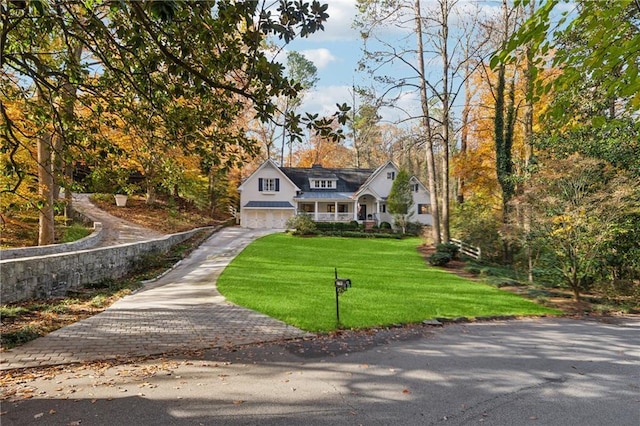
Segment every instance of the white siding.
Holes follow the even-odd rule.
[[[267,162],[246,180],[241,186],[240,198],[241,218],[240,226],[250,228],[276,228],[281,229],[285,228],[287,219],[295,213],[293,206],[291,209],[243,208],[250,202],[287,202],[295,206],[293,199],[296,193],[296,187],[273,163]],[[259,179],[279,179],[279,191],[265,192],[267,191],[259,191]]]
[[[373,181],[369,183],[368,187],[374,191],[381,197],[387,197],[391,190],[393,180],[387,178],[387,174],[392,172],[397,177],[398,170],[393,164],[389,163],[374,177]]]
[[[419,214],[418,209],[418,204],[424,204],[428,205],[429,211],[431,211],[430,199],[430,195],[428,191],[422,184],[418,184],[418,192],[413,192],[413,197],[414,203],[411,208],[414,213],[412,217],[412,221],[416,221],[428,225],[432,225],[432,218],[431,214]],[[410,182],[412,185],[418,182],[412,178]]]
[[[250,176],[241,186],[240,204],[241,208],[250,201],[257,201],[278,202],[286,201],[294,205],[293,199],[296,193],[296,188],[290,180],[276,167],[270,163],[266,163],[263,167]],[[260,192],[258,187],[260,178],[266,179],[277,178],[280,180],[280,187],[278,192]]]

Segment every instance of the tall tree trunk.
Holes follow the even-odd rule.
[[[421,105],[423,113],[422,119],[425,132],[427,172],[428,186],[430,195],[432,222],[432,237],[435,245],[441,243],[440,224],[437,189],[436,182],[436,171],[433,144],[433,132],[431,127],[431,123],[429,107],[429,99],[427,91],[423,49],[422,26],[422,21],[420,4],[420,0],[416,0],[414,4],[415,22],[415,29],[417,40],[418,64],[418,68],[420,75],[420,89]]]
[[[58,132],[57,132],[52,135],[51,153],[52,177],[53,179],[52,196],[54,200],[60,200],[61,183],[64,173],[63,151],[64,141],[64,136]],[[62,131],[62,125],[60,131]],[[65,90],[63,86],[63,91]]]
[[[497,73],[496,94],[494,116],[494,130],[496,161],[496,171],[499,184],[503,193],[503,205],[504,207],[506,197],[505,190],[507,177],[505,164],[508,160],[505,148],[505,125],[504,121],[505,107],[505,88],[506,84],[505,77],[505,65],[500,64]]]
[[[514,193],[512,161],[512,155],[511,151],[513,139],[513,133],[515,121],[515,85],[513,79],[507,95],[506,81],[506,64],[500,64],[498,68],[496,90],[494,124],[497,178],[502,190],[502,220],[505,225],[509,219],[508,209],[509,203]],[[503,0],[503,46],[507,42],[509,35],[509,14],[506,0]],[[504,250],[504,261],[509,264],[511,256],[508,242],[505,238],[503,242]],[[507,97],[509,101],[506,105]]]
[[[147,183],[145,202],[146,205],[154,205],[157,201],[157,192],[155,186],[155,184],[151,181],[153,180],[148,180]]]
[[[286,121],[289,104],[288,106],[288,99],[285,104],[285,108],[283,116],[282,138],[282,142],[280,160],[280,166],[285,168],[284,157],[286,141]]]
[[[441,39],[442,73],[443,89],[442,96],[443,118],[443,150],[442,173],[442,216],[441,220],[442,238],[443,242],[448,243],[450,239],[449,218],[449,155],[450,145],[449,141],[450,119],[449,90],[449,64],[448,41],[449,30],[448,25],[449,9],[448,0],[442,0],[440,4],[442,17],[441,28]]]
[[[208,185],[209,207],[209,212],[212,217],[215,212],[216,203],[215,182],[215,174],[213,166],[209,171],[208,178]]]
[[[54,199],[59,199],[61,186],[60,181],[65,182],[65,215],[72,210],[72,198],[70,185],[73,179],[73,169],[71,163],[65,158],[67,153],[67,144],[65,143],[71,136],[74,121],[74,111],[77,98],[77,87],[67,79],[66,79],[60,92],[62,109],[60,112],[60,121],[59,132],[54,136],[53,147],[53,157],[52,161],[54,182]],[[70,59],[73,67],[79,66],[82,56],[83,48],[81,44],[76,44],[73,48],[69,47]]]
[[[534,53],[531,43],[528,43],[525,48],[526,61],[525,78],[526,101],[525,105],[524,120],[525,158],[525,168],[528,169],[531,163],[534,154],[533,141],[533,127],[534,105],[533,98],[534,92],[535,66],[533,57]],[[533,254],[531,245],[528,237],[531,230],[532,211],[531,206],[524,204],[523,229],[526,236],[525,250],[527,259],[528,271],[528,281],[532,283],[534,279],[533,272]],[[535,9],[535,2],[531,2],[529,12],[529,16],[533,16]]]
[[[469,120],[471,99],[470,68],[469,62],[465,61],[464,69],[465,77],[464,87],[465,93],[464,105],[461,114],[461,130],[460,151],[460,155],[463,161],[464,161],[467,152],[469,129]],[[464,203],[465,181],[464,176],[459,176],[457,184],[457,202],[460,204]]]
[[[53,194],[53,188],[54,182],[52,172],[52,147],[51,134],[47,132],[39,136],[37,140],[38,172],[38,191],[40,199],[39,214],[39,223],[38,246],[53,244],[55,241],[54,211],[53,206],[54,201]]]
[[[355,124],[356,120],[356,112],[357,110],[356,101],[357,103],[355,86],[353,86],[352,95],[352,102],[353,106],[351,119],[352,131],[353,142],[353,146],[355,153],[355,168],[360,168],[361,160],[360,148],[359,143],[360,143],[359,136],[358,132],[359,132],[358,126]]]

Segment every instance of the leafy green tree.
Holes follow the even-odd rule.
[[[542,119],[544,125],[534,136],[532,131],[525,135],[528,144],[540,151],[540,155],[553,158],[540,167],[547,167],[553,161],[561,161],[574,154],[605,162],[617,169],[615,173],[638,175],[640,168],[637,157],[639,128],[637,121],[638,101],[639,29],[640,7],[634,1],[578,1],[570,3],[574,10],[558,14],[559,1],[551,0],[540,2],[525,0],[515,4],[529,7],[532,13],[524,25],[510,37],[492,59],[492,65],[500,69],[515,61],[524,47],[527,59],[527,114],[531,114],[529,106],[543,98],[549,101],[542,109],[546,110]],[[526,250],[531,250],[539,241],[526,237],[521,240]],[[531,151],[527,156],[526,166],[536,168],[536,160]],[[555,67],[553,72],[542,78],[542,70]],[[524,212],[526,233],[532,230],[527,222],[529,215]],[[514,179],[505,182],[513,188]],[[520,205],[522,213],[530,206]],[[530,115],[524,118],[531,125]],[[516,213],[508,215],[513,218]]]
[[[543,258],[547,267],[555,268],[563,278],[566,285],[572,290],[576,301],[580,300],[581,293],[590,288],[606,269],[621,265],[611,260],[624,261],[627,245],[623,240],[619,245],[617,241],[621,236],[637,235],[640,230],[636,220],[640,211],[640,179],[616,171],[604,162],[575,155],[562,159],[553,158],[533,176],[525,193],[532,213],[530,237],[535,239],[551,255]],[[637,278],[637,261],[634,274]]]
[[[379,163],[378,158],[375,158],[376,148],[382,146],[382,136],[379,124],[382,117],[379,115],[377,106],[371,103],[365,103],[358,108],[354,108],[353,117],[350,123],[351,129],[351,134],[356,157],[355,164],[357,168],[364,167],[374,167]]]
[[[394,217],[396,224],[401,227],[403,235],[406,231],[406,228],[411,216],[413,215],[413,211],[410,210],[413,203],[413,197],[410,182],[410,177],[408,173],[405,169],[401,169],[397,174],[395,179],[393,182],[391,190],[387,199],[387,209]]]
[[[640,123],[630,118],[629,119],[609,120],[596,127],[589,125],[579,126],[563,131],[554,132],[550,129],[543,133],[538,134],[536,138],[536,147],[559,158],[565,157],[575,153],[605,161],[609,163],[614,167],[636,176],[640,176],[640,133]]]
[[[639,73],[640,63],[638,59],[640,55],[640,4],[635,0],[619,0],[599,1],[579,0],[571,3],[575,10],[562,12],[559,21],[553,18],[558,15],[559,5],[565,3],[558,0],[546,0],[492,60],[492,66],[511,60],[515,52],[525,44],[541,54],[536,62],[538,67],[546,66],[547,55],[551,55],[552,59],[551,65],[561,69],[561,74],[550,82],[537,81],[537,95],[552,91],[558,93],[583,85],[586,76],[594,81],[598,82],[597,90],[602,91],[610,100],[609,105],[618,106],[630,113],[640,110],[640,84]],[[551,116],[568,124],[574,117],[564,110],[562,104],[557,104],[550,111]],[[519,4],[528,5],[537,0],[520,0]]]
[[[289,114],[296,114],[297,109],[300,107],[304,93],[314,87],[318,80],[317,73],[317,68],[313,63],[298,52],[294,51],[287,52],[287,74],[289,78],[300,86],[300,92],[294,97],[288,97],[284,99],[285,104],[283,113],[284,119],[282,136],[282,140],[280,164],[284,166],[284,153],[287,136],[286,124]],[[291,137],[288,142],[289,148],[289,158],[291,162],[293,145],[294,138]]]
[[[279,95],[295,98],[303,87],[285,75],[282,65],[269,59],[262,45],[267,37],[286,44],[296,37],[305,37],[324,28],[328,6],[316,0],[307,2],[271,1],[238,2],[229,0],[192,2],[172,1],[123,2],[117,1],[32,0],[0,2],[0,66],[0,90],[3,94],[0,104],[2,152],[7,154],[3,172],[14,180],[3,191],[16,192],[27,172],[17,155],[21,149],[30,150],[35,143],[41,145],[43,157],[39,162],[43,176],[39,180],[42,196],[33,202],[49,213],[58,178],[55,173],[56,155],[64,154],[55,137],[76,143],[71,137],[80,129],[78,118],[70,114],[76,101],[76,93],[82,93],[82,104],[100,118],[106,113],[126,121],[131,128],[143,128],[151,115],[135,113],[150,110],[162,125],[162,137],[168,139],[181,135],[179,142],[185,151],[205,150],[210,143],[198,129],[207,128],[227,129],[229,122],[249,108],[259,120],[271,120],[277,111],[275,100]],[[348,107],[343,104],[333,117],[319,119],[309,115],[292,114],[286,123],[293,138],[302,138],[303,127],[340,139],[331,126],[334,118],[344,124]],[[214,151],[218,162],[239,163],[244,155],[255,153],[255,144],[238,129],[229,136],[223,131],[222,143]],[[33,112],[37,126],[25,133],[14,116],[9,115],[5,93],[26,104],[24,110]],[[194,115],[185,114],[178,99],[195,99],[208,106]],[[84,145],[93,147],[103,142],[101,149],[109,152],[108,141],[94,132],[85,132],[82,136]],[[97,129],[90,124],[88,130]]]

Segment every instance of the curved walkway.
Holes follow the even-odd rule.
[[[139,291],[118,301],[102,313],[68,326],[21,346],[0,354],[0,370],[46,366],[139,356],[157,355],[182,350],[194,350],[262,342],[305,336],[307,333],[267,316],[227,302],[217,290],[215,284],[217,278],[228,263],[253,240],[271,232],[270,230],[251,230],[235,227],[223,229],[212,236],[173,270],[158,280]]]
[[[96,222],[101,222],[103,229],[102,231],[105,235],[100,243],[95,248],[148,240],[162,237],[164,234],[136,224],[114,216],[105,211],[100,209],[89,200],[89,194],[73,194],[73,208],[86,217]]]

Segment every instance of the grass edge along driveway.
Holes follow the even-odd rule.
[[[401,323],[416,323],[426,319],[504,315],[530,316],[554,314],[558,312],[511,293],[480,283],[464,279],[448,272],[429,267],[416,249],[421,242],[419,238],[396,239],[357,239],[334,237],[303,238],[281,233],[268,235],[257,240],[244,249],[223,272],[218,280],[218,289],[229,301],[265,314],[307,331],[329,331],[337,329],[334,278],[334,267],[341,278],[351,278],[353,286],[340,296],[340,326],[347,328],[363,328]]]

